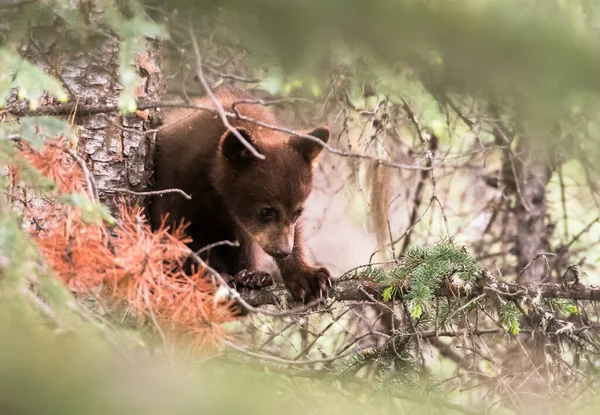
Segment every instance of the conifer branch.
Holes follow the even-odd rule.
[[[562,299],[596,301],[600,301],[600,286],[578,284],[567,287],[557,283],[525,284],[512,284],[492,279],[487,280],[475,287],[468,293],[458,293],[446,285],[438,287],[435,293],[435,297],[455,297],[459,294],[463,298],[474,298],[481,295],[495,295],[507,300],[527,297],[532,298],[537,296],[547,299]],[[335,282],[330,298],[336,301],[350,301],[371,302],[373,297],[378,301],[383,301],[383,291],[386,287],[382,284],[371,281],[366,281],[355,278]],[[244,289],[240,291],[240,295],[250,306],[257,307],[271,305],[287,304],[291,307],[297,304],[283,285],[277,285],[272,287],[256,290]]]

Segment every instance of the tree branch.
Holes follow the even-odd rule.
[[[559,298],[577,300],[600,301],[600,287],[596,286],[577,284],[568,288],[560,284],[546,283],[517,285],[486,278],[483,283],[475,287],[468,293],[462,293],[464,297],[473,298],[482,295],[492,295],[507,299],[539,296],[546,299],[555,299]],[[336,301],[370,301],[374,298],[381,302],[384,286],[376,282],[357,279],[348,279],[335,283],[330,297]],[[250,305],[254,307],[286,304],[290,307],[298,304],[283,285],[276,286],[255,290],[245,289],[239,290],[241,297]],[[436,291],[436,297],[457,297],[456,289],[451,290],[448,286],[440,286]]]
[[[331,146],[317,138],[292,129],[266,123],[261,121],[241,114],[237,115],[232,112],[224,111],[223,114],[230,118],[250,122],[262,127],[296,136],[317,143],[330,153],[344,157],[377,161],[382,165],[393,168],[400,169],[420,171],[425,170],[433,170],[436,166],[418,166],[420,162],[410,165],[392,162],[383,158],[379,158],[360,153],[347,152]],[[15,103],[6,108],[7,112],[17,117],[39,115],[68,115],[74,112],[79,116],[84,116],[102,113],[118,113],[119,109],[117,105],[84,105],[76,106],[73,104],[67,104],[43,106],[33,111],[29,109],[25,103]],[[187,103],[179,100],[165,101],[139,100],[137,110],[160,108],[178,108],[195,109],[209,112],[218,115],[219,111],[215,108],[204,105]]]

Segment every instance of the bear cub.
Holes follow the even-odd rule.
[[[154,197],[151,207],[151,221],[154,227],[158,227],[167,213],[169,224],[188,222],[187,234],[194,240],[188,245],[195,252],[212,243],[225,240],[239,241],[239,247],[219,246],[202,253],[203,259],[233,285],[257,288],[272,284],[273,280],[270,275],[257,269],[258,260],[263,252],[274,258],[286,286],[295,298],[305,301],[324,296],[331,285],[331,276],[327,268],[310,266],[305,258],[300,220],[304,204],[312,189],[312,169],[323,146],[312,141],[280,132],[232,117],[227,120],[265,159],[261,160],[252,155],[233,133],[227,129],[215,113],[194,109],[168,112],[164,118],[164,125],[157,134],[155,158],[155,190],[178,188],[191,195],[193,199],[187,200],[174,192]],[[270,125],[278,125],[274,114],[264,105],[235,102],[249,97],[239,89],[223,88],[214,92],[225,111],[235,112]],[[329,129],[323,126],[306,133],[326,143],[330,135]],[[198,104],[215,108],[208,96],[195,101]]]

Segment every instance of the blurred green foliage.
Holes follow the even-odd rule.
[[[437,413],[435,407],[426,402],[396,401],[359,386],[347,389],[308,377],[292,377],[242,366],[218,358],[191,366],[183,359],[173,365],[161,356],[150,357],[143,347],[108,328],[96,330],[79,318],[76,311],[65,309],[45,322],[28,303],[1,295],[0,313],[0,414],[182,414],[195,413],[224,414],[308,414],[389,414],[404,410],[417,414]]]
[[[348,86],[352,103],[362,101],[362,82],[368,78],[378,95],[397,101],[409,95],[424,112],[422,123],[436,131],[444,120],[437,99],[447,93],[470,94],[479,100],[504,103],[508,114],[534,121],[540,137],[556,119],[563,123],[561,137],[565,152],[597,156],[600,79],[595,72],[600,65],[597,19],[600,4],[596,1],[475,0],[433,1],[397,0],[148,0],[142,3],[185,16],[195,26],[204,19],[220,19],[235,29],[242,45],[250,49],[255,68],[268,68],[261,86],[272,93],[286,95],[303,88],[314,96],[322,96],[324,81],[333,65],[343,66],[354,81]],[[392,373],[381,378],[379,394],[365,387],[353,389],[304,377],[291,377],[232,366],[218,358],[194,368],[167,365],[160,356],[151,358],[140,334],[121,331],[81,308],[62,284],[53,280],[30,237],[22,230],[3,193],[0,202],[0,413],[87,413],[255,413],[438,413],[423,401],[415,403],[393,398],[405,385]],[[69,98],[60,82],[19,56],[19,47],[30,27],[46,23],[59,16],[84,48],[91,29],[74,1],[58,0],[26,2],[10,30],[3,34],[0,50],[0,104],[15,88],[19,99],[27,99],[34,110],[45,91],[62,103]],[[135,53],[145,48],[145,37],[165,39],[168,32],[188,29],[156,23],[138,1],[99,0],[95,3],[103,10],[102,23],[120,44],[117,75],[124,88],[118,102],[123,113],[134,111],[137,76],[132,66]],[[413,318],[419,318],[432,303],[432,289],[460,263],[459,281],[473,283],[478,265],[459,249],[441,246],[430,252],[416,247],[408,252],[408,264],[383,275],[391,287],[409,278],[414,286],[411,301]],[[26,140],[39,149],[45,136],[72,133],[67,124],[52,117],[34,117],[0,125],[0,168],[19,163],[22,180],[43,194],[54,187],[25,162],[15,157],[14,141]],[[79,206],[89,220],[113,220],[105,209],[82,195],[65,195],[63,200]],[[511,302],[499,310],[500,321],[515,335],[519,330],[518,312]],[[573,304],[560,304],[562,312],[574,313]],[[596,413],[599,407],[590,405],[583,413]]]
[[[594,18],[600,7],[595,1],[475,0],[433,1],[393,0],[311,0],[295,1],[259,0],[250,2],[242,0],[199,1],[175,0],[170,2],[148,1],[157,6],[170,10],[177,10],[193,23],[208,15],[214,19],[216,14],[239,33],[240,42],[249,47],[253,57],[263,64],[265,60],[278,62],[286,73],[311,73],[334,55],[340,62],[356,64],[357,59],[372,59],[374,64],[386,67],[390,75],[386,80],[393,83],[398,63],[416,69],[421,77],[432,87],[457,92],[477,94],[484,97],[498,96],[529,104],[528,108],[538,114],[561,108],[561,102],[593,92],[600,92],[600,84],[595,73],[600,61]]]
[[[18,88],[18,99],[28,99],[32,110],[37,108],[37,103],[44,92],[47,92],[57,97],[60,102],[67,102],[67,96],[63,88],[57,80],[47,74],[39,68],[24,60],[15,53],[6,47],[0,47],[0,68],[2,69],[0,73],[0,107],[4,107],[4,102],[12,88]]]

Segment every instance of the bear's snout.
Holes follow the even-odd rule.
[[[278,249],[275,251],[273,256],[279,259],[283,259],[287,257],[291,254],[291,249],[285,248],[283,249]]]

